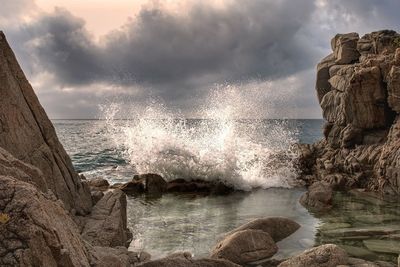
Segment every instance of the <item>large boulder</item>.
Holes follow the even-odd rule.
[[[39,188],[43,190],[51,189],[55,196],[62,200],[67,210],[75,209],[79,214],[86,214],[91,211],[92,203],[89,188],[84,184],[82,184],[78,175],[73,168],[71,161],[58,139],[55,130],[53,126],[39,102],[31,86],[26,78],[17,61],[13,52],[7,42],[3,32],[0,32],[0,140],[0,146],[8,151],[17,158],[25,162],[33,165],[42,171],[46,183],[41,184]]]
[[[33,185],[19,180],[10,176],[0,176],[0,207],[2,218],[0,225],[0,266],[90,266],[89,261],[89,253],[75,223],[63,208],[63,204],[59,201],[55,201],[54,196],[46,195],[41,192]]]
[[[315,211],[324,211],[328,210],[332,208],[333,191],[330,184],[324,181],[320,181],[314,183],[309,187],[307,192],[302,195],[299,201],[304,206],[310,208]]]
[[[130,233],[127,227],[127,222],[126,207],[127,203],[126,196],[121,190],[115,189],[115,190],[108,192],[97,202],[92,211],[85,219],[85,224],[82,233],[83,238],[90,242],[92,245],[99,246],[108,246],[112,247],[119,246],[126,246],[130,238]]]
[[[296,222],[290,219],[282,217],[271,217],[267,218],[261,218],[255,219],[231,231],[228,235],[230,235],[236,232],[246,230],[260,230],[264,232],[269,234],[275,242],[280,241],[289,236],[295,232],[300,228],[300,225]]]
[[[305,251],[299,255],[292,257],[285,261],[279,264],[278,267],[335,267],[339,265],[346,265],[348,262],[348,257],[347,253],[343,249],[338,246],[331,244],[326,244]]]
[[[278,250],[278,248],[270,235],[264,231],[248,229],[246,230],[237,231],[225,237],[222,241],[217,244],[211,253],[211,258],[219,258],[226,259],[235,263],[239,264],[243,264],[252,262],[272,257]]]

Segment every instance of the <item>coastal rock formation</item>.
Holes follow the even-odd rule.
[[[332,204],[333,192],[331,187],[330,184],[324,181],[320,181],[314,183],[309,187],[307,192],[302,195],[300,199],[300,202],[303,206],[312,208],[315,211],[324,211],[328,210],[332,208]]]
[[[226,260],[220,259],[197,259],[199,260],[190,259],[183,257],[168,257],[163,259],[152,261],[146,262],[138,265],[136,266],[145,267],[241,267],[241,265],[236,264]]]
[[[301,172],[301,177],[309,185],[316,181],[325,181],[329,183],[336,189],[359,187],[385,194],[400,195],[400,145],[399,141],[400,131],[400,34],[393,31],[384,30],[367,34],[360,38],[357,33],[339,34],[332,39],[332,53],[319,63],[317,69],[316,90],[323,112],[323,116],[327,121],[324,127],[324,140],[311,145],[300,145],[298,162]]]
[[[0,146],[9,152],[18,159],[33,165],[41,170],[46,183],[41,183],[39,188],[45,193],[49,188],[56,197],[62,200],[67,210],[73,209],[79,214],[86,214],[90,212],[92,204],[89,188],[81,182],[79,177],[73,168],[71,161],[58,139],[55,130],[53,126],[39,102],[31,86],[27,80],[6,40],[4,34],[0,31],[0,142]]]
[[[269,258],[275,254],[278,250],[278,248],[273,240],[269,234],[260,230],[254,230],[248,229],[246,230],[238,231],[230,235],[229,235],[216,245],[211,254],[211,258],[219,258],[226,259],[238,264],[243,264],[252,262],[263,259]]]

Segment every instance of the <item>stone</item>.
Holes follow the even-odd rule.
[[[331,90],[331,86],[329,82],[330,76],[329,70],[335,63],[335,58],[334,54],[331,54],[325,58],[319,63],[317,67],[316,84],[315,88],[316,88],[318,99],[320,103],[325,94],[329,92]]]
[[[167,183],[160,175],[154,174],[148,174],[141,177],[145,179],[145,187],[146,193],[151,194],[161,194],[167,191]]]
[[[363,243],[369,250],[377,252],[389,253],[396,254],[400,254],[400,241],[390,240],[389,240],[367,239],[369,240],[364,240]]]
[[[91,214],[86,217],[86,223],[83,229],[82,234],[83,238],[95,246],[108,246],[112,247],[119,246],[127,246],[127,242],[129,241],[129,236],[127,226],[126,203],[126,195],[121,190],[115,189],[115,190],[107,192],[97,203],[93,208]]]
[[[106,179],[102,178],[95,178],[93,179],[87,180],[87,184],[92,188],[97,188],[95,189],[103,191],[108,189],[110,185],[108,181]]]
[[[340,247],[344,249],[348,254],[350,256],[366,259],[371,260],[375,260],[377,259],[377,255],[371,251],[365,248],[361,247],[352,246],[348,245],[340,245]]]
[[[267,233],[260,230],[247,229],[245,230],[237,231],[227,236],[215,246],[211,253],[211,258],[220,258],[228,260],[238,264],[243,264],[252,262],[257,261],[263,259],[269,258],[275,254],[279,250],[271,236]]]
[[[103,247],[95,246],[90,249],[91,253],[90,264],[95,267],[128,267],[135,266],[143,261],[140,256],[140,253],[129,251],[124,247],[117,247],[113,248],[109,247]]]
[[[357,49],[357,45],[359,38],[359,37],[358,33],[349,33],[345,34],[338,34],[332,39],[331,44],[335,57],[335,63],[338,64],[349,64],[354,62],[358,60],[360,54]]]
[[[118,185],[113,188],[117,188],[119,189],[128,195],[130,195],[141,194],[145,192],[145,187],[144,180],[133,180],[135,181],[130,181],[126,183],[119,185]]]
[[[65,266],[90,266],[88,258],[89,253],[75,223],[63,208],[63,203],[51,196],[46,195],[40,191],[33,185],[10,176],[0,176],[0,207],[1,213],[7,215],[9,220],[0,222],[0,266],[57,266],[61,263]]]
[[[95,205],[104,195],[105,194],[101,191],[96,190],[92,191],[91,190],[91,195],[93,204]]]
[[[0,32],[0,146],[6,150],[16,158],[36,167],[41,171],[46,182],[41,188],[42,190],[46,187],[51,190],[56,197],[62,200],[67,210],[75,209],[80,214],[86,214],[90,212],[92,205],[89,188],[81,182],[80,177],[73,168],[72,162],[59,141],[53,126],[39,102],[32,88],[20,67],[13,52],[7,42],[3,32]]]
[[[220,259],[189,259],[182,257],[178,257],[168,258],[169,257],[153,261],[146,262],[138,265],[136,266],[145,267],[241,267],[241,266],[226,260]]]
[[[302,195],[299,201],[304,206],[316,211],[325,211],[331,209],[332,207],[333,192],[331,186],[327,182],[321,181],[313,183],[309,188],[307,192]]]
[[[323,231],[323,235],[334,237],[338,237],[343,236],[347,237],[356,236],[360,236],[364,238],[379,235],[386,235],[400,233],[400,225],[398,224],[384,224],[386,225],[366,226],[359,227],[343,228],[338,229]]]
[[[339,265],[346,265],[348,261],[348,257],[346,252],[341,248],[335,245],[331,244],[325,244],[305,251],[299,255],[292,257],[278,265],[278,267],[335,267]]]
[[[300,228],[300,225],[296,222],[290,219],[282,217],[269,217],[265,218],[261,218],[255,219],[233,230],[226,235],[232,234],[238,231],[249,230],[260,230],[269,234],[275,242],[278,242],[289,236],[295,232]]]
[[[400,66],[392,66],[388,76],[388,103],[390,108],[398,113],[400,112]]]

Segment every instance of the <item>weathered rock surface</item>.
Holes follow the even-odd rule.
[[[274,255],[278,250],[278,248],[275,243],[271,236],[267,233],[261,230],[256,230],[249,229],[245,230],[237,231],[225,237],[222,241],[218,243],[211,253],[211,258],[219,258],[226,259],[235,263],[239,264],[243,264],[259,260],[268,258]]]
[[[235,229],[228,233],[228,235],[232,234],[239,231],[248,230],[260,230],[269,234],[275,242],[280,241],[289,236],[295,232],[300,228],[300,225],[296,222],[287,218],[281,217],[271,217],[267,218],[261,218],[253,220]]]
[[[360,39],[356,33],[342,34],[336,36],[331,41],[333,53],[319,63],[317,69],[316,89],[324,117],[327,121],[324,128],[324,140],[311,145],[300,145],[299,150],[299,165],[301,172],[301,177],[309,186],[316,181],[325,181],[331,184],[335,189],[364,188],[386,194],[400,195],[400,182],[399,178],[400,156],[399,142],[400,130],[399,114],[400,110],[400,49],[399,45],[400,35],[393,31],[385,30],[366,34]]]
[[[332,208],[332,204],[333,192],[331,186],[328,182],[321,181],[313,183],[309,188],[307,192],[302,195],[300,199],[300,202],[303,206],[308,207],[315,211],[324,211],[328,210]]]
[[[299,255],[292,257],[278,265],[278,267],[335,267],[339,265],[346,265],[348,262],[348,257],[346,252],[341,248],[335,245],[331,244],[326,244],[307,250]]]
[[[78,213],[83,214],[90,212],[92,205],[90,193],[88,187],[80,181],[78,174],[74,170],[71,161],[58,139],[53,126],[39,102],[31,86],[27,80],[6,40],[4,34],[0,31],[0,141],[0,145],[18,159],[33,165],[42,171],[46,183],[41,184],[40,190],[50,189],[58,198],[62,200],[67,210],[75,209]]]
[[[105,194],[97,203],[93,208],[92,213],[85,218],[85,225],[82,231],[82,236],[93,245],[98,246],[107,246],[111,247],[120,246],[126,246],[130,236],[130,232],[127,228],[126,205],[127,205],[126,196],[122,191],[116,189]]]
[[[188,259],[183,257],[174,257],[170,258],[168,257],[163,259],[152,261],[146,262],[138,265],[136,266],[145,267],[241,267],[241,265],[238,265],[229,261],[221,259],[200,259],[196,260],[192,259]]]

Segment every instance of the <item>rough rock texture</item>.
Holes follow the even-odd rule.
[[[39,187],[43,190],[50,189],[56,196],[63,201],[67,210],[74,209],[81,214],[85,214],[89,212],[92,206],[91,197],[88,187],[84,184],[82,184],[78,175],[74,170],[70,159],[58,139],[53,126],[39,102],[31,86],[27,80],[5,38],[4,34],[0,31],[0,146],[7,150],[15,157],[40,169],[46,182]]]
[[[289,236],[295,232],[300,228],[300,225],[296,222],[287,218],[281,217],[271,217],[267,218],[261,218],[253,220],[231,231],[226,235],[230,235],[236,232],[250,229],[253,230],[260,230],[269,234],[275,242],[280,241]]]
[[[346,265],[348,262],[348,258],[347,254],[344,250],[337,246],[332,244],[326,244],[305,251],[299,255],[292,257],[278,265],[278,267],[335,267],[339,265]]]
[[[324,181],[320,181],[314,183],[309,187],[307,192],[302,195],[300,199],[300,202],[303,206],[308,207],[316,211],[323,211],[328,210],[332,208],[332,204],[333,192],[330,184]]]
[[[116,189],[105,194],[97,203],[94,207],[90,215],[85,218],[85,224],[82,232],[82,236],[93,245],[98,246],[108,246],[112,247],[119,246],[126,246],[130,238],[130,233],[127,228],[126,205],[127,205],[126,196],[122,191]]]
[[[270,235],[264,231],[248,229],[235,232],[225,237],[222,241],[218,243],[211,253],[211,258],[219,258],[226,259],[235,263],[242,264],[248,263],[268,258],[274,255],[278,250],[278,248]]]
[[[89,254],[74,222],[66,212],[63,207],[61,201],[55,201],[42,193],[34,186],[25,182],[20,181],[10,176],[0,176],[0,209],[2,214],[6,214],[8,220],[3,220],[0,224],[0,266],[90,266],[88,259]]]
[[[200,259],[196,260],[192,259],[188,259],[184,257],[168,257],[166,258],[147,262],[137,265],[139,267],[195,267],[241,267],[241,266],[226,260],[218,259]]]
[[[367,34],[361,38],[354,33],[336,35],[332,40],[332,54],[322,60],[317,66],[316,90],[326,123],[323,130],[325,139],[312,145],[299,145],[299,165],[301,172],[301,177],[309,185],[316,181],[325,181],[331,184],[336,189],[346,189],[354,187],[360,187],[386,194],[400,195],[400,154],[398,138],[400,134],[400,46],[400,34],[393,31],[386,30]]]

